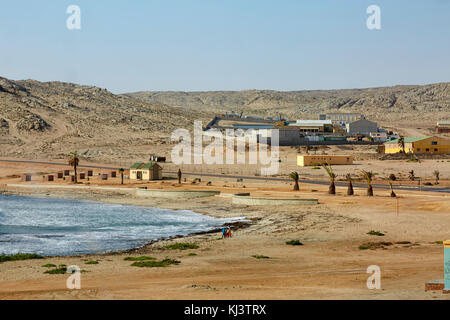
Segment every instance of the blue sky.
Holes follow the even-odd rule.
[[[257,89],[292,90],[357,88],[403,84],[421,84],[450,81],[450,0],[278,0],[144,0],[124,1],[102,0],[70,0],[10,1],[0,0],[0,76],[12,79],[34,79],[42,81],[63,81],[98,86],[119,93],[146,90],[234,90]],[[81,8],[81,30],[71,31],[66,28],[66,8],[73,3]],[[382,30],[371,31],[366,28],[366,8],[373,4],[380,6]]]

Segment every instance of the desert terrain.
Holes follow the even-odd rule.
[[[346,186],[338,186],[336,195],[328,195],[328,178],[323,168],[297,167],[297,154],[307,152],[303,147],[280,147],[279,171],[272,180],[261,178],[259,165],[174,165],[170,156],[175,143],[171,139],[172,131],[179,128],[192,130],[194,120],[201,120],[206,124],[216,114],[233,110],[250,114],[315,119],[320,112],[360,112],[386,128],[407,136],[432,135],[437,120],[450,118],[450,84],[342,90],[283,92],[258,90],[235,92],[148,92],[113,94],[104,89],[61,82],[16,81],[0,78],[0,194],[83,199],[109,203],[189,210],[219,218],[245,217],[249,223],[233,226],[233,238],[221,240],[219,232],[200,234],[148,244],[141,248],[95,255],[72,256],[0,263],[0,299],[450,299],[439,291],[424,292],[426,281],[443,278],[443,241],[450,239],[450,194],[439,190],[450,186],[449,156],[420,157],[412,162],[410,157],[385,157],[377,153],[375,146],[321,146],[307,151],[311,154],[351,154],[355,160],[353,165],[332,167],[340,183],[349,172],[359,186],[355,196],[346,196]],[[131,182],[128,177],[122,186],[119,177],[102,181],[98,175],[119,168],[128,169],[136,161],[147,162],[151,153],[167,157],[167,163],[162,163],[164,180],[153,182]],[[141,199],[133,194],[136,187],[173,190],[216,190],[222,193],[218,196],[191,200]],[[234,193],[249,193],[253,196],[287,198],[316,198],[319,205],[251,206],[233,204],[231,198]],[[80,157],[79,173],[94,167],[94,177],[75,185],[64,179],[46,183],[42,178],[67,168],[67,153],[77,151]],[[43,264],[79,265],[82,270],[82,290],[67,290],[66,285],[67,275],[44,274]],[[123,258],[144,256],[175,259],[182,263],[164,268],[136,268]],[[375,187],[375,197],[367,197],[360,170],[370,170],[376,173],[373,184],[388,186],[388,175],[395,174],[394,189],[398,197],[391,198],[388,188]],[[381,290],[370,290],[366,288],[367,269],[371,264],[381,267]],[[169,250],[164,246],[177,242],[190,242],[198,245],[199,249]],[[300,191],[292,192],[293,184],[288,175],[293,171],[300,172]],[[183,173],[183,183],[178,185],[175,173],[180,168]],[[23,174],[32,174],[32,182],[21,181]],[[298,240],[304,245],[294,246],[285,244],[291,240]],[[435,185],[435,170],[440,172],[439,184]],[[376,231],[385,235],[369,235],[368,231]],[[410,170],[414,170],[415,180],[410,179]],[[94,259],[99,264],[84,264]],[[427,191],[419,189],[427,183]]]
[[[153,243],[138,249],[107,254],[64,257],[49,257],[44,260],[32,260],[0,263],[0,299],[446,299],[450,297],[439,292],[425,292],[424,288],[426,281],[443,278],[443,246],[440,241],[447,240],[450,221],[450,196],[442,193],[395,190],[399,198],[390,198],[388,190],[375,189],[375,198],[366,197],[364,188],[356,189],[356,196],[346,196],[346,188],[337,187],[337,196],[327,195],[327,186],[300,183],[300,192],[292,192],[292,183],[255,181],[239,183],[231,179],[211,178],[211,186],[204,181],[192,185],[193,176],[187,177],[187,182],[179,186],[175,178],[162,181],[121,186],[118,178],[106,182],[92,180],[89,186],[68,184],[46,183],[39,181],[26,183],[26,187],[8,187],[7,184],[23,184],[18,177],[8,177],[11,173],[30,172],[53,172],[55,168],[47,165],[15,163],[0,163],[1,189],[2,194],[17,194],[44,197],[61,197],[85,199],[104,202],[189,210],[215,217],[246,217],[250,224],[233,228],[233,238],[221,239],[220,233],[202,234]],[[142,199],[118,190],[83,189],[84,187],[106,186],[133,188],[140,186],[154,188],[222,191],[220,196],[190,200]],[[231,194],[247,191],[256,196],[318,198],[319,205],[297,206],[248,206],[231,204]],[[42,266],[47,263],[77,265],[84,271],[81,275],[81,290],[66,290],[67,275],[48,275]],[[124,257],[137,257],[144,255],[160,259],[177,259],[182,263],[164,268],[132,268],[130,261],[124,261]],[[366,286],[367,275],[366,270],[369,265],[378,265],[381,269],[381,290],[368,290]],[[189,242],[197,244],[200,248],[183,251],[165,249],[166,243]],[[291,240],[301,240],[303,246],[290,246],[285,243]],[[382,232],[384,236],[367,235],[370,230]],[[90,260],[99,261],[97,265],[85,265]],[[267,257],[263,259],[254,258],[255,254]]]

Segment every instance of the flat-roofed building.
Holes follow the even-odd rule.
[[[363,115],[359,113],[329,113],[327,114],[323,114],[319,115],[319,119],[322,120],[331,120],[335,122],[343,122],[347,123],[352,122],[363,119],[365,119],[364,115]]]
[[[336,165],[349,165],[353,164],[353,157],[346,155],[297,155],[297,165],[302,167],[309,166],[318,166],[323,164]]]
[[[450,133],[450,121],[446,120],[442,120],[437,122],[436,131],[436,133]]]
[[[332,133],[334,129],[333,124],[331,120],[298,120],[294,123],[290,123],[289,126],[294,126],[298,128],[300,132],[325,132]]]
[[[360,134],[364,135],[369,136],[371,132],[377,132],[378,130],[378,124],[375,122],[370,121],[365,119],[359,119],[361,120],[354,121],[346,124],[347,134],[351,135]]]

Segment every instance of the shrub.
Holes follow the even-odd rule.
[[[360,245],[359,248],[361,250],[365,250],[369,249],[369,247],[365,245]]]
[[[263,255],[254,255],[251,257],[258,259],[270,259],[270,257]]]
[[[88,265],[95,265],[100,263],[97,261],[86,261],[85,264]]]
[[[165,246],[166,249],[175,250],[181,250],[194,249],[198,249],[199,247],[198,245],[191,243],[176,243],[169,245]]]
[[[139,267],[166,267],[173,264],[177,264],[181,263],[180,261],[173,259],[165,259],[161,261],[139,261],[135,262],[130,266]]]
[[[49,274],[63,274],[67,273],[67,266],[65,264],[61,264],[56,268],[45,271],[44,273]]]
[[[310,169],[316,170],[320,170],[321,168],[322,167],[315,166]]]
[[[7,255],[4,254],[0,255],[0,264],[1,262],[16,261],[28,260],[35,259],[44,259],[44,257],[40,255],[36,254],[18,253],[17,254]]]
[[[195,256],[198,254],[194,253],[189,253],[188,256]]]
[[[369,235],[379,236],[383,236],[386,235],[378,231],[377,231],[372,230],[367,233]]]
[[[289,240],[291,241],[287,241],[286,243],[287,245],[300,246],[304,244],[302,243],[298,240]]]
[[[42,265],[42,267],[47,268],[54,268],[58,267],[54,264],[44,264],[46,265]]]
[[[152,260],[156,260],[155,258],[146,256],[141,256],[139,257],[127,257],[123,259],[126,261],[139,261]]]

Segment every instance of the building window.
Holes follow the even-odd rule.
[[[433,150],[436,152],[438,152],[438,149],[436,148]]]
[[[439,143],[436,141],[432,141],[431,143],[432,145],[436,145]]]
[[[426,152],[429,152],[431,150],[428,148],[426,148]]]
[[[419,148],[416,150],[419,152],[422,150]]]

